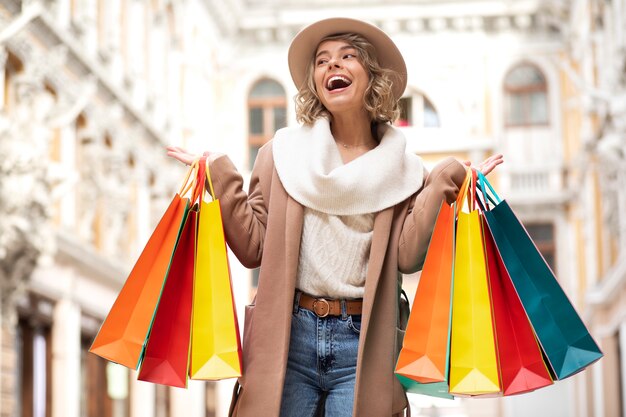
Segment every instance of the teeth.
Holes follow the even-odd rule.
[[[332,84],[333,82],[338,80],[342,81],[348,85],[352,84],[351,83],[351,82],[348,78],[341,76],[334,76],[330,78],[327,83],[327,88],[330,89],[332,88]]]

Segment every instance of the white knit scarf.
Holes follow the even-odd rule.
[[[278,175],[287,193],[302,205],[332,215],[353,215],[377,212],[401,202],[417,191],[422,185],[424,168],[421,160],[417,155],[406,152],[406,139],[400,131],[389,125],[380,125],[378,134],[382,138],[378,146],[345,165],[331,133],[329,120],[321,117],[310,127],[297,127],[285,128],[277,131],[273,143],[273,158]]]

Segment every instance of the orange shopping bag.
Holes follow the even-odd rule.
[[[403,344],[397,363],[395,373],[407,392],[445,397],[449,398],[448,387],[448,378],[453,276],[455,245],[455,213],[457,204],[450,205],[443,201],[435,224],[409,319]],[[470,178],[469,174],[461,187],[457,201],[462,203]]]
[[[92,344],[90,351],[106,359],[134,369],[138,367],[146,339],[148,335],[174,250],[188,206],[188,199],[181,197],[190,186],[190,179],[198,164],[191,166],[178,194],[176,194],[148,241],[131,272]]]

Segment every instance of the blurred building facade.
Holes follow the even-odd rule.
[[[210,51],[215,43],[215,26],[204,1],[57,0],[53,1],[0,1],[1,108],[0,146],[3,161],[0,170],[0,237],[0,288],[2,303],[0,413],[3,417],[26,416],[86,417],[107,416],[215,416],[216,384],[192,383],[187,392],[136,382],[135,374],[86,352],[139,252],[177,189],[180,164],[166,160],[164,145],[183,142],[201,125],[197,110],[188,110],[191,101],[210,91],[212,66]],[[211,100],[202,100],[203,110],[210,110]]]
[[[2,328],[0,343],[0,417],[167,417],[227,415],[230,383],[191,382],[189,390],[169,389],[136,381],[134,373],[108,364],[86,351],[139,253],[182,178],[183,168],[163,156],[165,144],[178,144],[197,152],[207,149],[226,152],[247,178],[258,149],[282,126],[296,124],[292,98],[295,94],[286,63],[286,50],[293,35],[307,23],[328,16],[350,16],[375,22],[393,37],[407,60],[410,81],[402,101],[403,114],[399,124],[407,136],[409,149],[421,155],[429,167],[448,155],[477,162],[493,152],[503,152],[506,162],[493,177],[497,188],[517,212],[607,355],[589,370],[536,393],[504,399],[439,401],[411,395],[414,413],[420,416],[519,416],[608,417],[626,415],[624,404],[626,385],[626,107],[626,0],[394,2],[367,0],[319,1],[314,4],[303,0],[0,0],[0,233],[0,285]],[[254,294],[257,275],[231,260],[239,313]],[[413,295],[418,277],[406,277],[406,292]]]

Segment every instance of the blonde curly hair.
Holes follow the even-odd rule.
[[[400,77],[395,71],[381,67],[377,61],[375,47],[361,35],[351,33],[328,36],[322,39],[320,43],[333,40],[339,40],[347,42],[357,50],[359,61],[368,73],[369,77],[369,82],[365,92],[364,107],[368,113],[372,124],[392,123],[398,118],[400,113],[398,100],[393,96],[392,87],[394,82],[399,81]],[[330,116],[328,111],[321,102],[316,90],[313,74],[315,66],[314,56],[312,56],[306,75],[306,81],[299,90],[294,99],[296,107],[296,120],[304,125],[311,126],[318,118]]]

